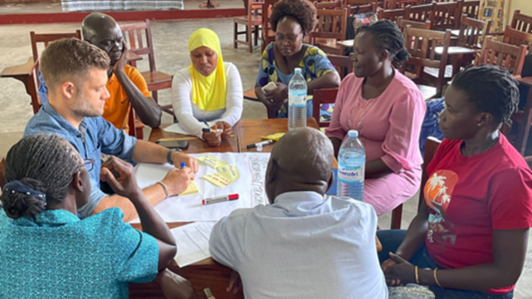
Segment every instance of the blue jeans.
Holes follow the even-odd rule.
[[[472,291],[453,289],[444,289],[437,286],[429,286],[430,290],[435,293],[436,299],[509,299],[513,298],[513,290],[506,294],[500,295],[489,294],[478,291]],[[388,252],[396,252],[397,249],[402,242],[406,234],[406,230],[382,230],[377,232],[377,235],[383,247],[382,251],[378,253],[380,264],[389,258]],[[424,244],[409,261],[420,268],[431,268],[429,269],[442,268],[435,261],[430,258],[426,247]]]

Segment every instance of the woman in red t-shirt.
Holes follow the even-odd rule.
[[[425,201],[407,231],[401,230],[380,231],[378,235],[383,247],[380,257],[388,285],[413,283],[429,286],[438,298],[513,298],[513,290],[522,270],[526,254],[528,231],[532,224],[532,173],[523,158],[499,131],[503,123],[508,123],[518,105],[519,95],[517,83],[506,70],[498,67],[485,65],[469,68],[457,74],[445,95],[445,108],[440,117],[440,127],[445,138],[427,169],[428,180],[423,189]]]

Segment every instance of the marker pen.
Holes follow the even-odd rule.
[[[210,289],[209,288],[205,288],[204,290],[205,296],[206,294],[207,299],[215,299],[215,298],[212,293]]]
[[[262,146],[262,145],[266,145],[274,143],[273,142],[273,140],[266,140],[264,141],[252,144],[247,145],[247,149],[249,149]]]
[[[236,200],[240,199],[238,194],[231,194],[229,195],[216,197],[208,198],[202,200],[202,204],[205,205],[222,202]]]
[[[202,132],[223,132],[223,130],[221,129],[216,129],[216,130],[209,128],[202,128]]]

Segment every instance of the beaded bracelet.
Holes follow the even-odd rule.
[[[157,183],[156,181],[156,184],[160,184],[163,188],[166,194],[166,195],[165,199],[169,198],[169,191],[167,187],[162,181],[158,181]]]

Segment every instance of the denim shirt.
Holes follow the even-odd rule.
[[[136,142],[136,138],[127,135],[125,131],[116,129],[113,125],[102,118],[101,116],[84,118],[80,124],[79,129],[74,127],[69,123],[46,101],[39,111],[29,121],[25,129],[24,136],[40,133],[48,133],[58,135],[63,137],[77,149],[83,159],[94,159],[95,162],[91,171],[89,172],[92,190],[89,202],[84,206],[79,208],[78,212],[82,218],[89,216],[102,198],[109,196],[100,190],[100,182],[99,178],[101,166],[101,153],[109,155],[113,155],[124,160],[130,161]]]

